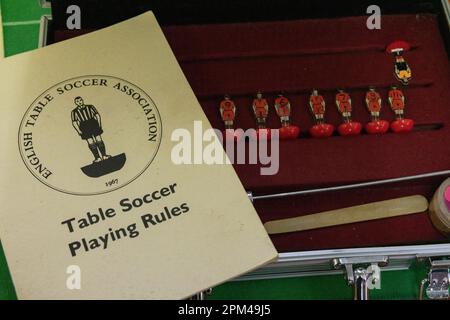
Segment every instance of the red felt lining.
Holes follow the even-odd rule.
[[[253,94],[258,90],[264,91],[271,107],[278,91],[284,91],[291,101],[293,109],[292,123],[306,131],[313,123],[307,108],[308,94],[313,87],[320,90],[327,102],[327,121],[335,125],[342,122],[334,104],[335,88],[345,88],[351,95],[353,103],[353,119],[366,124],[370,117],[365,109],[364,95],[369,85],[375,85],[384,100],[382,118],[391,121],[395,118],[387,103],[388,85],[397,84],[393,74],[393,57],[383,50],[394,39],[406,39],[414,48],[404,55],[414,72],[410,87],[404,90],[407,100],[406,115],[418,124],[443,124],[440,130],[412,132],[406,135],[387,134],[383,136],[332,137],[324,140],[302,139],[282,142],[280,146],[280,170],[276,176],[261,176],[257,165],[234,165],[245,187],[255,193],[267,193],[359,182],[448,169],[450,165],[450,145],[442,142],[449,139],[450,100],[448,59],[438,30],[436,18],[430,15],[405,16],[383,16],[382,30],[372,31],[365,27],[366,16],[340,19],[204,26],[170,27],[163,30],[213,127],[222,128],[217,105],[224,93],[231,94],[238,108],[237,127],[247,128],[254,127],[254,119],[250,108]],[[434,229],[426,213],[408,216],[274,236],[272,238],[277,248],[283,251],[424,243],[444,241],[444,237]],[[256,201],[255,206],[263,221],[316,212],[414,194],[422,194],[430,198],[442,178],[414,183],[273,200]],[[279,128],[279,120],[271,108],[267,126]]]
[[[245,187],[257,194],[303,189],[390,178],[446,169],[450,167],[450,118],[450,66],[434,14],[417,15],[383,15],[381,30],[367,30],[365,17],[357,17],[334,19],[212,25],[164,27],[164,32],[207,116],[215,128],[224,129],[217,109],[224,93],[232,95],[238,109],[236,126],[244,129],[254,127],[255,123],[250,108],[253,94],[259,89],[264,92],[271,108],[267,124],[272,128],[278,128],[280,123],[273,109],[273,102],[278,91],[284,91],[293,106],[292,122],[303,130],[302,138],[280,142],[280,171],[274,176],[260,176],[259,165],[235,165],[236,171]],[[327,104],[326,121],[337,126],[342,122],[334,104],[335,89],[344,88],[350,93],[353,103],[353,119],[364,124],[370,120],[363,101],[366,87],[374,84],[384,100],[381,118],[391,121],[395,118],[386,103],[389,84],[398,84],[393,75],[393,57],[384,51],[386,45],[399,38],[411,42],[413,49],[404,55],[414,74],[409,87],[404,90],[407,99],[406,116],[415,120],[417,124],[441,124],[440,130],[417,131],[402,135],[390,133],[382,136],[363,135],[352,137],[335,136],[322,140],[305,138],[305,133],[313,123],[307,107],[308,96],[311,89],[316,88],[323,94]],[[273,236],[274,243],[280,251],[304,250],[442,242],[446,239],[433,228],[426,213],[408,216]],[[422,194],[430,198],[444,177],[414,182],[330,193],[255,202],[255,206],[263,221],[289,217],[414,194]],[[54,37],[58,40],[70,37],[70,33],[57,33]]]
[[[182,63],[183,69],[187,75],[191,75],[191,85],[199,98],[214,96],[218,98],[223,92],[225,87],[230,95],[251,95],[259,89],[265,92],[288,91],[303,92],[312,88],[325,89],[329,90],[338,86],[348,88],[375,85],[387,86],[396,82],[392,77],[393,71],[393,58],[383,52],[365,51],[340,54],[292,56],[267,56],[248,59],[210,60]],[[421,53],[417,50],[410,53],[406,58],[413,68],[413,77],[419,80],[415,85],[430,85],[434,79],[416,62]],[[269,69],[268,66],[276,66]]]
[[[226,60],[237,59],[244,60],[261,58],[274,57],[302,56],[305,55],[330,55],[354,53],[375,52],[385,52],[385,47],[378,45],[364,45],[362,46],[330,48],[302,48],[298,49],[296,48],[284,51],[281,51],[276,48],[258,51],[240,51],[228,53],[226,52],[221,52],[207,53],[203,55],[199,54],[194,54],[190,55],[188,54],[177,56],[177,60],[181,63],[203,62],[213,60]],[[411,45],[411,50],[417,49],[420,45]]]
[[[375,246],[433,243],[446,240],[432,225],[426,212],[406,216],[345,225],[301,232],[273,235],[272,239],[279,251],[305,250]],[[264,222],[278,218],[287,218],[335,209],[338,202],[341,208],[374,201],[380,201],[385,199],[417,194],[421,194],[429,198],[433,196],[433,190],[438,187],[443,178],[434,178],[420,181],[405,183],[398,183],[387,186],[378,186],[362,189],[348,190],[324,194],[320,194],[280,199],[262,200],[255,202],[255,206]]]

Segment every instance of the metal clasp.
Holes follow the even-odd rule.
[[[212,294],[212,288],[210,288],[208,289],[200,292],[192,296],[191,297],[189,300],[202,300],[200,301],[206,300],[206,296]]]
[[[367,257],[337,258],[332,260],[332,264],[335,269],[345,268],[346,272],[346,277],[348,284],[354,286],[354,300],[369,300],[368,289],[380,283],[381,279],[379,269],[379,267],[387,265],[389,260],[388,256],[369,256]]]
[[[449,290],[450,268],[450,260],[435,260],[431,262],[431,266],[430,271],[428,275],[428,286],[426,289],[426,294],[429,299],[449,299]]]

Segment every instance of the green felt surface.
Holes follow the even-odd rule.
[[[48,8],[40,8],[38,0],[1,0],[1,6],[3,25],[4,38],[5,56],[9,56],[34,49],[38,46],[39,30],[40,26],[39,22],[42,15],[48,14],[52,11]]]
[[[38,46],[39,24],[35,25],[28,25],[8,26],[4,26],[4,27],[5,56],[9,56],[34,49]]]
[[[13,284],[8,268],[4,253],[1,244],[0,245],[0,299],[3,300],[7,300],[16,299],[16,296]]]
[[[352,299],[352,290],[346,283],[342,275],[303,277],[268,280],[229,282],[215,288],[209,299]],[[7,56],[34,49],[38,46],[39,26],[39,20],[42,15],[48,14],[51,10],[40,8],[38,0],[0,0],[4,29],[4,35],[5,55]],[[419,284],[427,272],[425,267],[416,264],[410,270],[383,272],[381,282],[381,290],[371,290],[371,299],[416,299],[418,295]],[[0,299],[16,299],[15,291],[3,251],[0,245]]]
[[[20,22],[29,21],[34,21],[39,20],[42,14],[51,12],[49,8],[44,9],[40,7],[38,0],[2,0],[1,3],[3,23]]]

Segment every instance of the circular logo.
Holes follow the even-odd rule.
[[[157,153],[161,142],[162,126],[158,109],[148,94],[135,85],[125,80],[110,76],[98,75],[89,75],[70,79],[57,84],[42,93],[29,107],[22,120],[18,136],[19,148],[23,161],[30,172],[43,184],[58,191],[75,195],[92,195],[106,193],[121,188],[138,178],[150,165]]]

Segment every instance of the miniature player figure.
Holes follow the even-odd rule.
[[[323,123],[324,119],[324,115],[326,110],[326,107],[325,102],[323,96],[319,95],[317,90],[315,88],[310,96],[309,103],[310,109],[317,124]]]
[[[396,116],[396,118],[401,119],[403,118],[405,105],[405,98],[401,90],[399,90],[396,86],[392,86],[390,91],[388,93],[388,98],[391,108],[394,112]]]
[[[392,86],[388,93],[388,100],[391,108],[395,114],[396,120],[391,123],[391,130],[396,133],[401,132],[408,132],[412,130],[414,125],[414,121],[410,119],[404,119],[405,103],[405,97],[402,91],[397,88],[396,86]]]
[[[344,121],[338,128],[339,134],[343,136],[358,135],[361,131],[362,125],[358,122],[354,122],[351,117],[352,109],[352,104],[350,96],[348,93],[341,89],[338,89],[338,93],[336,95],[335,100],[338,111],[342,116]]]
[[[350,95],[342,90],[343,89],[338,89],[338,93],[336,95],[336,100],[335,98],[336,105],[340,114],[341,114],[344,119],[345,123],[351,121],[351,116],[352,108]]]
[[[233,101],[231,100],[229,95],[225,95],[223,100],[221,101],[220,106],[220,114],[225,126],[225,129],[233,129],[234,127],[234,122],[236,114],[236,107]]]
[[[403,85],[407,85],[412,78],[412,72],[408,64],[404,58],[403,53],[410,50],[410,44],[404,41],[395,41],[387,46],[386,51],[394,55],[395,59],[394,64],[394,74],[397,80],[401,82]]]
[[[281,123],[281,127],[279,130],[281,139],[293,139],[297,138],[300,132],[300,128],[291,124],[290,121],[291,110],[291,106],[290,102],[284,95],[280,93],[276,99],[274,106],[277,114],[280,118]]]
[[[285,127],[290,125],[290,121],[291,107],[290,102],[281,92],[275,100],[275,104],[274,104],[277,114],[280,118],[282,127]]]
[[[371,121],[366,126],[366,131],[371,134],[386,133],[389,128],[389,123],[384,120],[380,120],[380,114],[382,106],[382,100],[380,94],[376,92],[374,87],[370,87],[365,96],[365,101],[367,108],[370,113],[371,117]]]
[[[225,132],[223,132],[224,136],[228,139],[229,137],[234,140],[239,141],[242,137],[242,133],[238,130],[234,130],[234,123],[236,116],[236,112],[237,110],[235,104],[231,99],[229,95],[225,95],[223,100],[220,103],[219,109],[221,117],[224,123],[225,128]]]
[[[269,108],[267,100],[263,98],[262,93],[258,91],[254,100],[252,104],[252,109],[254,113],[256,121],[256,135],[255,139],[264,139],[271,140],[271,130],[268,128],[266,128],[266,122],[268,114]]]
[[[330,124],[325,123],[325,118],[324,116],[326,111],[326,107],[325,102],[323,96],[319,95],[317,90],[313,89],[312,93],[309,98],[309,104],[310,110],[314,118],[316,124],[312,127],[311,127],[309,131],[312,136],[316,138],[321,138],[328,137],[332,135],[335,128]]]
[[[370,90],[366,92],[365,100],[367,107],[367,108],[370,113],[372,117],[372,120],[375,121],[379,120],[382,103],[382,101],[381,97],[379,93],[375,91],[375,88],[371,87],[368,89]]]
[[[265,129],[266,127],[266,121],[268,114],[269,109],[267,101],[262,97],[262,93],[261,92],[257,92],[256,97],[253,101],[252,107],[256,120],[258,129]]]

